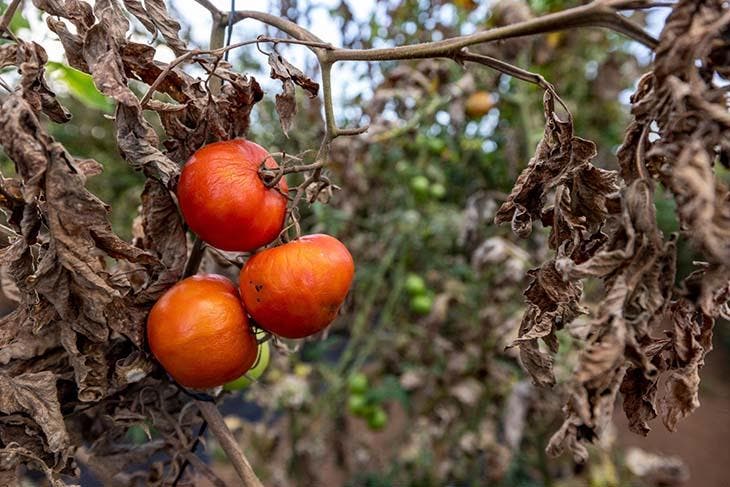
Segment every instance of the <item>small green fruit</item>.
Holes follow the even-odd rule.
[[[362,394],[366,392],[368,388],[368,380],[366,376],[362,372],[358,372],[351,375],[348,380],[348,387],[349,391],[353,394]]]
[[[428,193],[430,184],[428,178],[422,175],[418,175],[413,177],[410,182],[411,189],[416,196],[426,196]]]
[[[368,404],[367,400],[365,396],[361,394],[351,394],[348,398],[348,408],[351,413],[357,416],[365,416],[368,411]]]
[[[415,296],[410,300],[410,307],[411,311],[415,313],[420,315],[424,315],[428,314],[431,310],[433,304],[433,300],[430,296],[426,295],[421,295]]]
[[[446,146],[443,140],[439,138],[428,138],[428,146],[431,151],[436,154],[440,154],[446,147]]]
[[[446,194],[446,189],[444,185],[439,183],[435,183],[430,186],[430,193],[434,198],[439,199],[443,198]]]
[[[388,420],[388,416],[385,410],[381,407],[377,407],[372,409],[368,415],[367,419],[368,427],[373,430],[381,430],[386,425]]]
[[[404,285],[406,292],[412,296],[420,295],[425,294],[427,289],[424,281],[419,275],[411,273],[407,275]]]
[[[256,380],[261,377],[269,364],[270,356],[270,346],[268,341],[259,345],[259,355],[257,359],[257,363],[243,375],[237,379],[228,383],[223,386],[224,390],[229,391],[235,391],[242,390],[248,387]]]
[[[398,161],[395,165],[395,170],[400,174],[404,174],[408,172],[410,168],[410,166],[408,162],[401,160],[402,161]]]

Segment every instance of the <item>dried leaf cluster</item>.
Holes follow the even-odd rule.
[[[264,95],[255,80],[231,71],[228,64],[200,64],[228,82],[215,96],[203,80],[195,79],[176,68],[161,76],[166,66],[153,60],[155,48],[128,40],[129,20],[115,0],[99,0],[92,6],[80,0],[35,0],[34,5],[47,14],[48,27],[61,38],[70,66],[91,74],[99,91],[117,101],[115,117],[119,152],[131,166],[147,175],[132,245],[113,233],[108,220],[109,208],[85,188],[85,180],[103,170],[98,161],[74,159],[42,126],[41,113],[60,124],[71,118],[47,86],[44,78],[45,50],[38,44],[21,40],[0,46],[0,66],[16,66],[20,75],[20,89],[3,98],[0,113],[0,137],[5,152],[15,164],[17,177],[1,179],[0,200],[8,216],[8,236],[0,255],[9,280],[3,283],[3,291],[17,287],[18,307],[0,322],[0,466],[0,470],[11,473],[19,463],[34,464],[46,471],[50,483],[62,485],[57,473],[74,475],[79,471],[73,459],[86,463],[104,482],[153,484],[172,479],[189,455],[193,423],[200,422],[186,397],[144,353],[143,326],[149,308],[165,289],[181,278],[187,257],[186,233],[172,194],[180,163],[205,142],[242,136],[247,130],[251,108]],[[162,0],[124,1],[126,8],[153,34],[160,34],[177,55],[186,52],[186,45],[178,36],[179,24],[170,17]],[[153,99],[144,108],[129,83],[133,79],[151,85],[160,77],[157,90],[169,96],[170,102]],[[160,437],[136,449],[124,435],[132,424],[160,432]],[[157,111],[166,134],[163,152],[157,133],[143,115],[143,108]],[[159,450],[169,454],[150,467],[150,457]],[[131,464],[142,466],[139,471],[123,469]],[[205,466],[195,465],[205,474]]]
[[[563,425],[551,440],[547,451],[556,455],[568,448],[579,462],[588,459],[585,445],[600,435],[612,417],[614,401],[620,390],[632,431],[646,435],[650,429],[648,422],[660,414],[667,429],[674,430],[678,421],[698,407],[699,370],[712,346],[712,328],[716,318],[728,316],[730,257],[730,193],[716,174],[717,165],[727,166],[730,122],[725,91],[716,81],[726,74],[730,15],[720,0],[685,1],[677,3],[661,36],[652,68],[640,81],[632,100],[633,119],[618,154],[619,171],[606,171],[590,164],[597,151],[592,143],[574,136],[571,120],[561,121],[554,111],[552,96],[546,95],[546,129],[537,151],[494,220],[511,223],[513,231],[522,238],[529,235],[535,220],[550,228],[550,245],[556,254],[539,268],[530,271],[530,283],[525,293],[527,307],[515,345],[519,347],[521,360],[537,385],[554,386],[553,358],[558,346],[556,333],[586,311],[580,304],[584,279],[601,278],[606,295],[591,318],[577,367],[572,374]],[[682,235],[663,235],[656,223],[654,193],[657,183],[670,190],[676,202]],[[706,259],[676,287],[676,239],[688,238]]]

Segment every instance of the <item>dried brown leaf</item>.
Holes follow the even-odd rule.
[[[18,413],[30,415],[45,435],[49,451],[57,453],[69,446],[69,439],[61,412],[56,390],[56,377],[53,373],[46,371],[44,372],[20,374],[12,378],[0,372],[0,410],[3,414],[10,415]]]
[[[297,110],[294,84],[298,85],[306,91],[311,99],[316,97],[319,90],[319,84],[315,82],[308,77],[300,70],[287,61],[275,50],[269,54],[268,61],[271,71],[270,76],[275,79],[282,80],[282,93],[276,95],[276,109],[280,119],[282,129],[286,135],[293,122]]]
[[[145,27],[151,34],[155,35],[159,32],[176,55],[181,55],[187,50],[184,42],[179,38],[180,24],[169,16],[164,0],[145,0],[144,6],[140,0],[124,0],[124,5]]]

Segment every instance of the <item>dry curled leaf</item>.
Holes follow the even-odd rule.
[[[19,413],[28,415],[33,418],[45,436],[49,451],[55,453],[60,452],[69,446],[69,439],[60,409],[56,387],[56,376],[48,371],[35,373],[28,373],[11,377],[0,373],[0,412],[7,415]]]
[[[722,91],[712,84],[706,70],[721,69],[713,64],[717,50],[727,46],[727,39],[719,37],[730,21],[726,6],[715,0],[697,2],[683,1],[676,4],[662,34],[652,72],[642,78],[632,99],[634,117],[618,155],[620,180],[616,173],[596,168],[587,162],[594,154],[589,144],[572,136],[572,126],[554,119],[546,97],[547,130],[533,159],[518,180],[508,200],[497,214],[496,222],[512,221],[513,231],[523,237],[537,218],[551,227],[550,244],[557,256],[530,273],[532,280],[526,294],[528,305],[518,338],[523,363],[538,384],[553,384],[552,357],[538,348],[536,339],[552,339],[555,330],[578,313],[562,313],[557,321],[554,312],[560,305],[578,311],[581,278],[594,277],[603,280],[605,296],[589,324],[585,344],[568,387],[570,393],[564,423],[551,440],[547,450],[554,455],[568,449],[578,462],[587,459],[586,445],[602,434],[611,416],[619,387],[624,395],[624,408],[632,431],[647,435],[650,421],[661,411],[665,425],[673,431],[678,421],[698,407],[699,371],[710,348],[714,320],[724,312],[728,298],[730,203],[726,186],[719,181],[713,167],[730,120]],[[688,277],[681,288],[674,288],[676,269],[676,236],[664,236],[657,226],[653,195],[657,179],[672,191],[685,235],[696,243],[710,262]],[[655,123],[660,137],[650,141],[648,135]],[[662,337],[664,323],[674,323],[674,329]],[[661,376],[667,377],[663,391],[658,386]],[[548,196],[553,197],[553,204],[545,207]]]
[[[294,117],[297,111],[295,92],[295,85],[298,85],[306,91],[310,97],[316,97],[319,89],[319,85],[308,77],[300,70],[286,60],[274,49],[269,55],[268,62],[271,69],[271,77],[282,81],[282,93],[276,95],[276,109],[279,116],[282,129],[285,134],[287,134],[293,122]]]
[[[145,0],[144,6],[140,0],[124,0],[124,5],[145,27],[151,34],[155,35],[159,32],[176,55],[181,55],[187,50],[184,42],[179,38],[180,24],[169,16],[164,0]]]

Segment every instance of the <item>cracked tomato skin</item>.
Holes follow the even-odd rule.
[[[283,177],[278,184],[278,188],[267,188],[258,173],[260,165],[265,160],[266,167],[275,168],[277,164],[266,150],[252,142],[240,139],[209,144],[196,151],[187,162],[182,170],[177,189],[177,194],[181,210],[187,224],[202,240],[221,250],[247,252],[267,244],[277,238],[284,221],[286,209],[286,194],[288,187]]]
[[[323,234],[307,235],[278,247],[263,250],[251,257],[241,271],[239,279],[241,294],[246,309],[259,326],[272,333],[287,338],[302,338],[318,332],[327,327],[334,319],[348,292],[354,276],[354,261],[347,248],[336,238]]]
[[[228,279],[220,275],[208,274],[189,277],[172,286],[154,305],[147,319],[147,336],[150,350],[169,374],[180,384],[189,388],[206,389],[222,385],[243,375],[255,362],[258,351],[258,345],[236,289]]]

